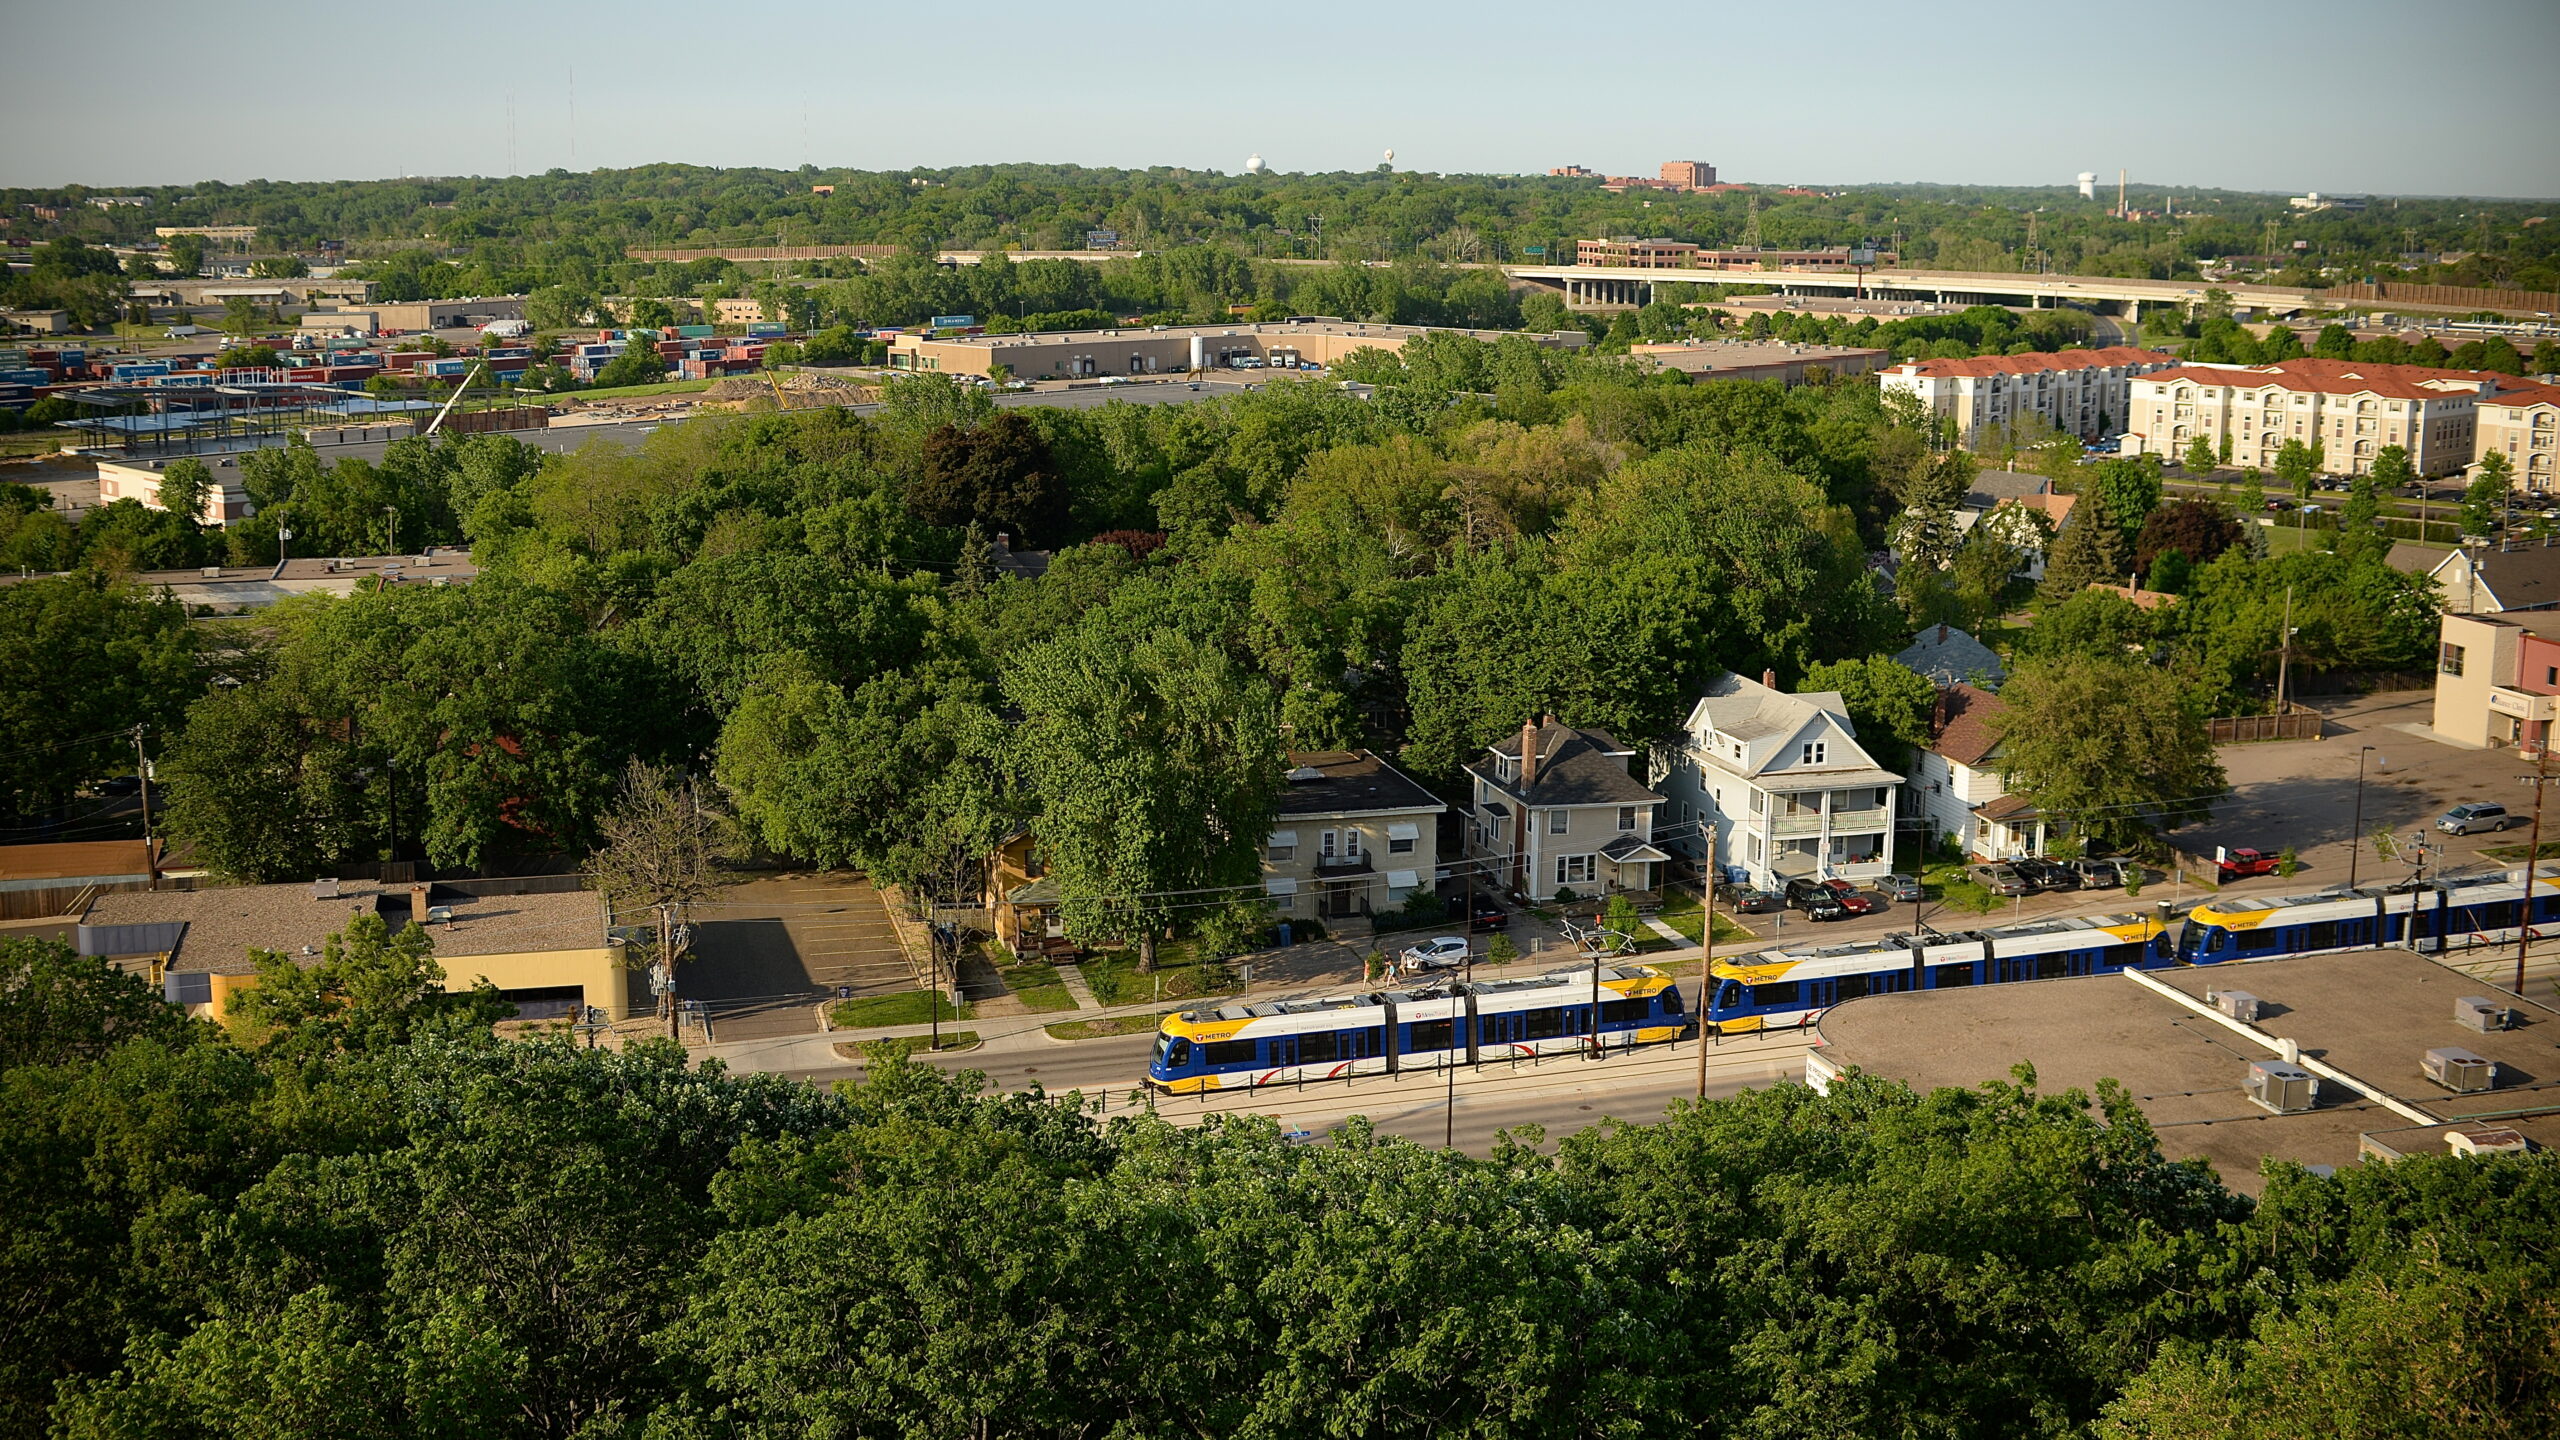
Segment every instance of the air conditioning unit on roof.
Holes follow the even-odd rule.
[[[2261,1003],[2258,997],[2247,992],[2233,990],[2217,991],[2208,990],[2207,999],[2221,1014],[2246,1023],[2253,1023],[2258,1019]]]
[[[2422,1073],[2432,1082],[2456,1093],[2475,1093],[2495,1089],[2497,1070],[2496,1063],[2461,1047],[2441,1047],[2427,1050],[2422,1057]]]
[[[2486,1033],[2507,1029],[2512,1023],[2512,1012],[2505,1006],[2492,998],[2477,996],[2469,996],[2456,999],[2454,1018],[2466,1028],[2479,1033]]]
[[[2286,1114],[2308,1111],[2317,1104],[2317,1078],[2300,1066],[2277,1060],[2251,1061],[2244,1082],[2244,1090],[2250,1100],[2273,1113]]]

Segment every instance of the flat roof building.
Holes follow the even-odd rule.
[[[1575,348],[1590,343],[1586,332],[1531,333],[1308,320],[1215,326],[1177,326],[999,335],[900,334],[889,338],[892,368],[951,374],[988,375],[997,364],[1024,380],[1181,373],[1223,369],[1294,368],[1307,364],[1329,366],[1363,348],[1398,351],[1410,340],[1433,333],[1455,334],[1490,343],[1514,335],[1547,348]]]
[[[468,583],[478,574],[467,550],[435,546],[425,553],[386,556],[289,558],[274,565],[220,566],[139,572],[131,577],[148,591],[166,590],[192,613],[202,606],[219,615],[248,613],[301,594],[353,595],[357,590],[421,584],[431,586]],[[42,574],[0,573],[0,588],[46,577]]]
[[[1780,341],[1699,341],[1631,345],[1629,354],[1657,368],[1682,371],[1694,381],[1725,380],[1774,380],[1787,385],[1801,384],[1818,373],[1830,377],[1869,375],[1890,361],[1891,352],[1883,349],[1789,343]]]
[[[2150,1120],[2168,1158],[2205,1160],[2231,1189],[2256,1194],[2265,1159],[2331,1166],[2464,1148],[2486,1129],[2513,1130],[2525,1145],[2560,1145],[2560,1077],[2552,1062],[2560,1013],[2405,949],[2374,949],[2222,965],[1897,993],[1842,1003],[1821,1016],[1807,1079],[1819,1089],[1852,1068],[1926,1089],[2001,1080],[2019,1062],[2033,1065],[2041,1094],[2120,1081]],[[2300,1066],[2317,1086],[2305,1109],[2280,1112],[2258,1104],[2243,1088],[2252,1062]],[[2427,1077],[2429,1051],[2464,1051],[2495,1067],[2494,1087],[2463,1094]],[[2484,996],[2511,1015],[2515,1028],[2480,1031],[2459,1023],[2457,1001]],[[2239,991],[2255,999],[2255,1019],[2236,1019],[2207,997]]]

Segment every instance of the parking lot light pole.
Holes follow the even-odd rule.
[[[2357,784],[2351,833],[2350,869],[2348,884],[2350,891],[2355,888],[2362,841],[2361,824],[2361,807],[2365,776],[2366,756],[2376,754],[2376,747],[2367,744],[2359,750]]]

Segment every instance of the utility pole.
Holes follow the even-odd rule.
[[[1715,983],[1712,973],[1714,959],[1715,885],[1718,872],[1717,829],[1711,817],[1706,824],[1706,880],[1703,906],[1701,984],[1696,1010],[1698,1025],[1698,1059],[1697,1098],[1702,1102],[1707,1096],[1709,1001]]]
[[[2362,746],[2359,752],[2356,795],[2351,835],[2350,869],[2348,887],[2352,892],[2356,885],[2357,870],[2363,838],[2361,831],[2361,806],[2365,775],[2366,756],[2378,753],[2374,746]]]
[[[2524,876],[2523,905],[2521,910],[2514,991],[2520,996],[2524,994],[2527,957],[2533,932],[2532,924],[2544,796],[2550,783],[2557,778],[2551,775],[2549,767],[2550,722],[2546,721],[2537,745],[2535,772],[2518,778],[2535,787],[2535,804]]]
[[[2294,587],[2289,585],[2286,592],[2281,638],[2279,680],[2276,697],[2276,710],[2279,717],[2287,712],[2287,686],[2289,679],[2290,640],[2294,630],[2290,623]]]
[[[137,724],[132,732],[137,758],[137,777],[140,789],[141,814],[146,850],[146,862],[149,888],[156,891],[158,875],[157,855],[153,843],[150,791],[150,767],[144,751],[144,726]]]

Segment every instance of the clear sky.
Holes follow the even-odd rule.
[[[134,1],[17,7],[5,30],[16,62],[0,92],[0,184],[128,184],[500,173],[654,163],[881,168],[1015,161],[1236,169],[1255,151],[1276,171],[1369,168],[1391,147],[1399,169],[1537,173],[1559,163],[1648,175],[1666,158],[1702,158],[1742,182],[2068,183],[2081,170],[2156,184],[2265,190],[2560,197],[2560,149],[2548,130],[2560,56],[2560,0],[2224,0],[1622,5],[1194,0],[947,0],[891,5],[752,0],[695,3],[435,0],[403,5]]]

